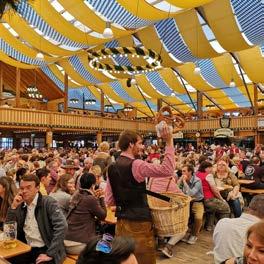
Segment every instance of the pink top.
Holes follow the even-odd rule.
[[[162,164],[157,164],[149,163],[145,161],[138,159],[135,160],[132,164],[132,173],[134,177],[134,178],[137,182],[141,182],[145,181],[145,178],[152,177],[161,177],[159,178],[165,177],[169,177],[174,174],[175,167],[174,148],[172,147],[166,147],[165,150],[165,155]],[[107,177],[107,182],[105,192],[105,202],[107,206],[111,206],[115,205],[115,203],[113,195],[111,186],[109,181]],[[132,159],[134,159],[133,155],[128,155],[124,153],[121,153],[122,156],[126,156]]]
[[[202,185],[204,196],[205,201],[207,199],[213,198],[215,197],[207,180],[206,181],[206,176],[209,174],[206,172],[201,172],[199,170],[196,174],[197,177],[200,178],[200,179],[202,183]]]
[[[170,176],[172,177],[160,178],[151,178],[148,185],[149,190],[159,193],[167,192],[174,193],[181,193],[181,191],[177,185],[175,176]]]

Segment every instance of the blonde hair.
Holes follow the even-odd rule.
[[[229,174],[230,170],[227,163],[224,159],[219,159],[216,164],[217,165],[216,168],[216,172],[218,172],[218,164],[221,162],[225,163],[225,170],[227,174],[228,172]]]
[[[95,165],[91,167],[89,171],[91,173],[95,175],[96,176],[101,176],[102,175],[102,171],[100,166],[99,165]]]
[[[99,147],[99,151],[104,152],[108,152],[110,148],[109,143],[106,141],[102,141],[104,142],[100,143]]]

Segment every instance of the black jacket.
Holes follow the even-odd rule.
[[[56,264],[62,264],[66,255],[64,245],[64,239],[67,227],[67,223],[65,218],[58,204],[55,199],[49,196],[42,196],[39,192],[39,195],[35,211],[35,215],[38,225],[41,236],[43,241],[48,249],[47,250],[46,254],[54,259]],[[6,221],[17,221],[17,238],[21,241],[26,243],[25,234],[23,229],[27,212],[27,208],[24,203],[19,205],[16,209],[9,208],[7,213],[7,217]]]

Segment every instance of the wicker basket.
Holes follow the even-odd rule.
[[[172,193],[161,193],[171,198],[171,202],[167,202],[154,197],[148,195],[148,203],[151,210],[156,233],[159,236],[172,236],[186,231],[187,230],[190,211],[190,204],[191,198],[185,195]]]

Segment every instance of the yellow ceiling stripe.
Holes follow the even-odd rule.
[[[215,87],[213,87],[202,78],[201,75],[195,75],[194,72],[195,65],[192,63],[187,63],[177,68],[181,71],[180,72],[186,81],[196,89],[206,93],[209,97],[208,90],[211,90]],[[227,100],[232,103],[232,101],[227,97],[226,96],[224,92],[220,90],[216,90],[218,91],[213,91],[220,97],[226,97],[225,101],[226,100]],[[215,102],[221,105],[221,103],[218,98]],[[214,99],[214,97],[211,98]]]
[[[120,84],[121,84],[123,89],[128,93],[128,95],[136,100],[140,101],[144,100],[143,98],[136,87],[133,84],[131,87],[127,87],[126,80],[119,80]]]
[[[211,0],[165,0],[169,3],[177,7],[186,8],[191,8],[207,4],[208,3],[213,1]]]
[[[70,63],[66,60],[61,60],[59,64],[72,79],[77,82],[83,85],[84,86],[88,86],[93,84],[89,82],[85,79],[76,71],[75,70]]]
[[[79,21],[83,24],[94,31],[102,34],[105,28],[106,24],[106,22],[96,15],[96,13],[90,9],[85,5],[83,0],[76,0],[72,1],[66,0],[58,0],[58,1],[64,8],[67,11],[71,14]],[[120,37],[128,34],[129,33],[125,30],[119,29],[113,26],[111,27],[115,37]]]
[[[13,59],[1,51],[0,52],[0,61],[4,61],[3,62],[12,66],[17,67],[23,69],[32,69],[37,68],[37,67],[33,65],[29,65],[15,60],[16,59]]]
[[[187,104],[183,101],[176,97],[168,97],[167,96],[166,101],[169,103],[173,105],[174,105],[175,108],[185,112],[190,110],[192,107],[192,105]]]
[[[163,80],[168,84],[168,86],[176,92],[181,94],[186,93],[185,89],[176,77],[172,70],[173,69],[168,68],[164,68],[159,71],[160,76],[164,79]]]
[[[103,92],[115,101],[119,103],[125,103],[126,101],[116,93],[110,85],[106,84],[102,84],[98,85],[99,88],[103,90]]]
[[[213,62],[216,68],[218,73],[225,83],[229,84],[232,78],[233,79],[235,80],[236,86],[243,86],[243,82],[241,78],[237,73],[232,61],[230,54],[226,53],[221,56],[212,59]]]
[[[154,98],[156,99],[164,97],[153,88],[149,81],[145,76],[146,75],[139,75],[135,77],[139,86],[144,92],[152,98]]]
[[[36,51],[24,44],[16,38],[1,24],[0,25],[0,37],[17,51],[28,57],[32,59],[35,59],[37,52],[38,51]],[[49,63],[52,62],[54,62],[58,59],[48,56],[45,55],[44,58],[45,61]]]
[[[57,78],[62,82],[64,83],[64,77],[63,73],[59,70],[55,64],[51,64],[53,65],[49,65],[48,67],[50,70],[56,77]],[[70,80],[68,80],[68,85],[70,88],[75,87],[79,87],[82,86],[75,83]]]
[[[176,67],[180,65],[180,64],[173,60],[168,54],[160,41],[156,32],[152,25],[137,32],[136,34],[139,38],[143,44],[146,48],[152,49],[161,55],[162,61],[162,65],[165,67]]]
[[[234,15],[232,11],[231,5],[229,0],[216,0],[202,7],[205,15],[212,30],[218,41],[222,46],[222,47],[228,51],[238,51],[244,49],[246,49],[250,47],[246,42],[241,33],[236,22]]]
[[[214,88],[206,82],[202,77],[203,76],[194,74],[195,65],[192,63],[187,63],[185,64],[178,67],[178,68],[181,74],[188,83],[198,90],[203,91],[210,90]]]
[[[117,0],[118,3],[122,6],[129,12],[138,17],[142,19],[153,20],[159,20],[163,19],[168,18],[168,13],[164,11],[158,9],[154,7],[148,3],[144,0],[133,1],[121,0]],[[173,14],[172,12],[171,17]]]
[[[202,29],[195,10],[193,9],[192,9],[185,12],[183,12],[174,17],[176,18],[175,19],[180,32],[184,40],[188,47],[191,51],[194,56],[201,58],[215,57],[219,55],[212,47],[206,37]]]
[[[241,51],[237,53],[240,62],[243,68],[251,80],[256,83],[264,83],[264,76],[263,72],[264,66],[264,58],[259,47],[253,47],[253,48]]]
[[[3,19],[5,21],[21,36],[31,45],[41,50],[45,53],[61,56],[68,56],[74,54],[74,52],[63,49],[51,43],[47,40],[43,38],[30,27],[29,26],[17,13],[8,14],[8,12],[4,14]]]
[[[32,6],[38,14],[41,17],[55,30],[73,41],[89,45],[94,45],[99,44],[105,42],[105,39],[102,39],[91,36],[87,34],[75,27],[69,22],[60,15],[51,5],[48,1],[39,0],[35,0],[35,1],[31,3]]]

